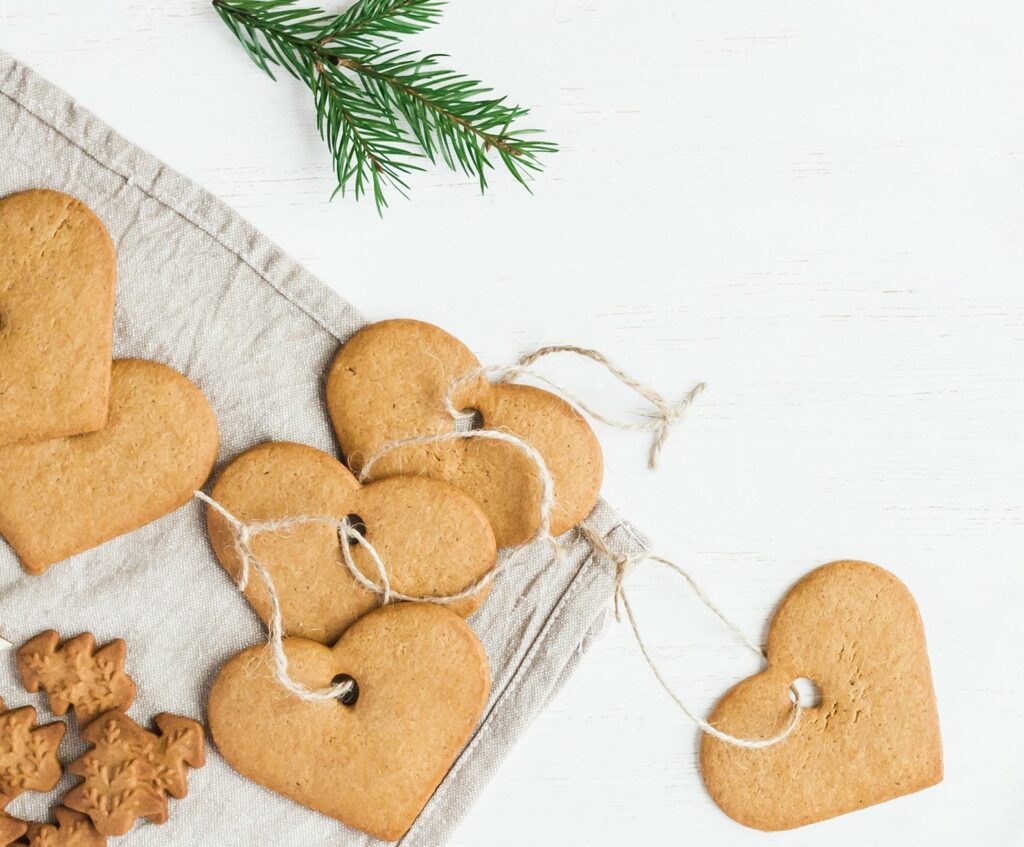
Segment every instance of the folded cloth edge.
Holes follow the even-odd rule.
[[[14,57],[0,51],[0,93],[57,133],[97,163],[169,209],[219,243],[287,301],[340,342],[346,339],[345,325],[363,318],[342,297],[299,265],[236,212],[200,186],[131,143],[65,93]],[[518,738],[560,688],[604,626],[615,587],[614,566],[602,558],[587,554],[514,672],[435,793],[401,843],[409,847],[443,844]],[[585,522],[591,529],[631,553],[645,546],[641,536],[602,500]]]

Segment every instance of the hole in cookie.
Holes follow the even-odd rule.
[[[461,411],[455,422],[455,427],[456,431],[469,431],[482,429],[484,424],[483,414],[477,408],[469,408]]]
[[[358,684],[352,676],[343,673],[335,676],[331,681],[331,686],[336,686],[345,683],[351,683],[351,686],[345,692],[338,695],[336,699],[341,704],[345,706],[352,706],[357,702],[359,695],[359,689]]]
[[[822,701],[822,694],[820,688],[812,679],[801,677],[794,680],[790,685],[789,692],[789,696],[792,702],[796,703],[803,708],[814,708],[820,705]]]
[[[350,528],[352,529],[364,538],[367,536],[367,528],[365,522],[360,515],[354,513],[346,516],[346,520]],[[346,536],[345,540],[351,547],[359,542]]]

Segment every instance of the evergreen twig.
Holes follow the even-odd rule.
[[[556,144],[535,137],[540,131],[518,127],[530,110],[508,104],[477,80],[441,67],[439,54],[418,54],[396,46],[403,37],[431,27],[439,19],[445,0],[359,0],[341,15],[331,15],[318,8],[297,8],[294,0],[213,0],[214,8],[254,62],[274,79],[273,68],[280,68],[305,83],[313,91],[319,131],[330,148],[338,185],[335,193],[352,190],[357,199],[372,191],[378,212],[388,205],[386,188],[407,193],[406,175],[423,169],[420,159],[440,160],[453,170],[459,169],[478,180],[482,192],[486,189],[492,151],[515,179],[528,188],[529,174],[543,169],[539,156],[557,151]]]

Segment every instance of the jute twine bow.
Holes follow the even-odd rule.
[[[513,366],[486,366],[476,369],[453,381],[445,395],[445,408],[455,420],[471,418],[473,413],[457,409],[454,403],[456,393],[461,386],[482,376],[493,376],[497,382],[511,382],[521,376],[528,376],[548,385],[589,416],[613,428],[625,431],[653,432],[654,436],[649,450],[648,467],[655,470],[662,450],[673,427],[680,423],[689,407],[706,386],[700,382],[675,403],[669,402],[656,390],[635,379],[597,350],[570,345],[553,345],[540,348],[523,356]],[[541,358],[555,353],[570,353],[599,363],[620,382],[641,396],[650,404],[650,409],[640,411],[641,421],[622,421],[608,417],[594,409],[571,392],[529,366]]]
[[[386,565],[376,548],[345,518],[317,515],[298,516],[246,523],[200,490],[194,496],[216,511],[228,524],[240,562],[237,586],[244,591],[254,570],[264,584],[271,602],[267,643],[273,658],[275,677],[284,688],[304,701],[315,702],[343,699],[356,685],[350,679],[323,689],[310,689],[290,677],[284,641],[280,600],[268,570],[253,553],[252,542],[259,534],[285,532],[307,524],[325,524],[337,530],[344,566],[359,585],[379,596],[381,604],[403,601],[450,604],[474,595],[515,563],[530,543],[541,540],[554,546],[556,562],[564,557],[564,549],[550,533],[551,513],[555,505],[554,482],[542,455],[529,443],[511,433],[499,430],[479,429],[414,436],[386,443],[363,463],[358,479],[365,482],[374,464],[385,455],[400,448],[461,439],[485,439],[508,443],[523,452],[534,464],[542,484],[538,528],[533,538],[496,562],[481,578],[455,594],[440,596],[410,596],[392,589]],[[671,428],[680,421],[689,406],[705,386],[700,382],[677,403],[669,403],[657,392],[630,377],[598,351],[565,345],[540,348],[509,367],[483,367],[452,380],[444,397],[445,408],[456,422],[472,415],[454,407],[454,395],[460,386],[483,375],[495,375],[499,381],[509,381],[526,374],[551,386],[588,415],[618,429],[654,433],[647,465],[654,468]],[[791,687],[793,710],[785,728],[769,738],[745,739],[725,734],[691,711],[667,682],[644,642],[625,588],[626,576],[639,561],[656,561],[683,577],[702,602],[764,661],[764,651],[725,616],[687,572],[667,559],[647,552],[628,554],[613,549],[591,529],[583,525],[578,529],[596,554],[607,558],[616,565],[615,612],[618,621],[624,609],[640,651],[656,678],[687,719],[705,733],[734,746],[749,749],[767,748],[786,739],[797,727],[802,709],[796,689]],[[624,422],[607,418],[528,366],[545,355],[567,351],[595,361],[650,402],[652,409],[643,413],[645,422]],[[369,579],[356,565],[348,541],[366,550],[377,572],[378,580]]]

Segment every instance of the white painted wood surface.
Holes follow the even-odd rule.
[[[646,443],[599,428],[607,452],[606,496],[655,540],[657,549],[690,568],[716,600],[752,633],[763,632],[774,605],[793,580],[832,558],[863,557],[893,569],[914,591],[925,618],[941,712],[948,775],[936,789],[803,830],[769,837],[731,823],[706,797],[696,766],[696,737],[650,678],[625,628],[613,628],[493,781],[454,841],[460,847],[534,844],[899,845],[1024,844],[1024,287],[1024,6],[1015,2],[981,2],[599,3],[588,0],[455,1],[439,28],[418,40],[536,108],[536,122],[564,145],[531,197],[500,176],[486,199],[466,179],[438,170],[414,179],[414,197],[378,220],[370,205],[328,201],[332,179],[307,98],[291,80],[274,85],[251,65],[203,0],[109,0],[103,3],[0,0],[0,47],[24,59],[140,144],[220,195],[372,318],[400,315],[433,320],[465,339],[487,362],[502,362],[536,343],[571,342],[600,347],[641,377],[675,394],[704,379],[710,387],[654,475],[642,469]],[[689,701],[702,710],[756,665],[723,627],[667,576],[648,566],[634,576],[633,589],[658,656]],[[629,399],[587,367],[559,363],[551,369],[612,410]]]

